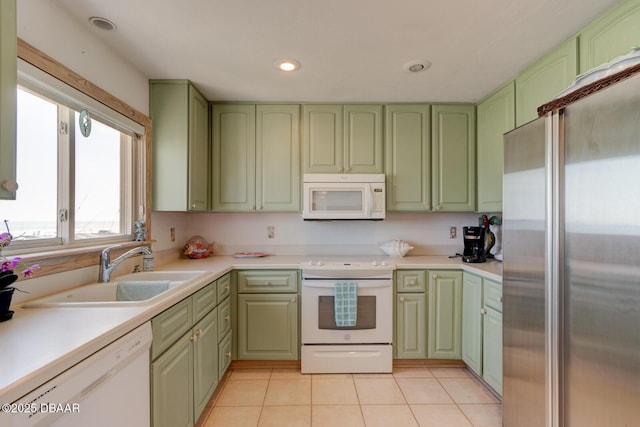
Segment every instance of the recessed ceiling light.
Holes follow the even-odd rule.
[[[301,68],[301,64],[297,61],[292,59],[279,59],[274,62],[274,67],[279,70],[288,72],[295,71]]]
[[[403,69],[410,72],[414,73],[424,71],[428,69],[431,65],[430,61],[424,60],[414,60],[404,64]]]
[[[90,17],[89,20],[93,25],[100,29],[107,31],[113,31],[117,28],[115,24],[109,20],[105,18],[101,17]]]

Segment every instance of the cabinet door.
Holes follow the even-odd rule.
[[[555,95],[567,88],[574,80],[577,74],[577,41],[575,37],[565,42],[517,76],[515,81],[516,87],[516,126],[520,126],[538,117],[537,108],[551,101]]]
[[[386,141],[385,170],[387,182],[387,209],[391,211],[420,211],[431,210],[431,194],[430,105],[387,105],[386,110]]]
[[[215,104],[212,109],[212,182],[212,211],[255,211],[255,105]]]
[[[478,212],[502,212],[503,148],[503,134],[515,128],[515,82],[511,81],[479,104],[477,108],[477,208]]]
[[[232,299],[228,298],[221,302],[217,308],[218,316],[218,339],[222,340],[231,329],[231,300]]]
[[[427,357],[427,350],[426,339],[427,335],[426,328],[426,314],[425,293],[398,293],[396,299],[396,341],[395,345],[396,351],[396,357],[400,359],[422,359]]]
[[[298,311],[297,294],[238,294],[238,359],[294,360],[298,359]]]
[[[313,105],[303,105],[303,173],[341,173],[343,166],[343,128],[342,105]]]
[[[195,338],[193,343],[194,365],[194,420],[197,420],[206,406],[218,383],[218,338],[217,311],[214,309],[198,323],[194,327],[193,331]]]
[[[640,1],[625,1],[589,25],[579,35],[580,56],[580,73],[584,73],[617,57],[628,53],[632,47],[640,45]]]
[[[257,105],[256,144],[256,211],[300,211],[300,154],[299,131],[299,105]]]
[[[158,315],[152,319],[152,334],[153,336],[151,354],[152,352],[152,360],[161,354],[190,329],[193,323],[193,310],[191,298],[186,298]]]
[[[208,208],[208,196],[209,192],[208,185],[210,181],[209,176],[208,109],[208,102],[191,84],[189,87],[189,136],[188,193],[188,210],[193,211],[206,211]],[[164,169],[161,173],[167,173]]]
[[[193,348],[191,344],[191,333],[186,333],[160,357],[151,364],[152,388],[153,392],[152,403],[152,423],[154,427],[189,427],[194,425],[193,410]]]
[[[502,395],[502,313],[490,308],[485,308],[485,314],[483,323],[484,335],[483,364],[483,378],[498,394]]]
[[[476,155],[475,124],[475,105],[434,105],[432,109],[432,203],[433,211],[475,211],[475,173]]]
[[[232,357],[232,333],[228,332],[226,336],[223,337],[218,347],[218,380],[220,381],[226,372],[231,363]]]
[[[463,277],[462,304],[462,342],[461,346],[462,354],[462,360],[474,371],[479,375],[482,375],[482,332],[483,334],[482,321],[483,317],[481,312],[482,306],[482,277],[464,272]]]
[[[382,105],[363,105],[343,105],[343,124],[344,128],[343,149],[343,173],[383,173],[383,162]]]
[[[0,4],[0,199],[8,199],[15,200],[16,195],[15,191],[9,191],[3,185],[16,180],[16,113],[17,61],[16,0],[3,0]]]
[[[428,358],[449,359],[460,359],[461,357],[462,275],[461,271],[437,270],[428,271],[429,289],[428,338]]]

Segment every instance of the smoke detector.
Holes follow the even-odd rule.
[[[419,60],[414,60],[404,64],[403,69],[407,71],[412,73],[416,73],[421,72],[426,70],[431,66],[431,62],[426,60],[421,59]]]
[[[117,27],[116,26],[113,22],[105,18],[101,17],[95,17],[95,16],[89,18],[89,22],[99,29],[107,31],[115,31]]]

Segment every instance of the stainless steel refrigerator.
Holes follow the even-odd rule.
[[[640,426],[640,76],[636,76],[587,97],[505,134],[503,233],[504,262],[503,267],[503,425],[507,427],[576,426],[583,427]]]

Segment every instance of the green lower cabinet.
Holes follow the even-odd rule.
[[[214,309],[197,324],[194,328],[194,336],[197,338],[193,341],[194,373],[193,377],[194,379],[194,419],[202,413],[206,406],[218,383],[218,353],[217,349],[218,341],[218,321],[217,310]]]
[[[461,359],[461,330],[462,308],[462,272],[454,270],[428,270],[428,293],[429,297],[428,316],[428,338],[427,357],[439,359]]]
[[[395,345],[397,359],[423,359],[427,357],[426,333],[426,297],[425,293],[398,293],[396,297],[396,338]]]
[[[161,356],[151,364],[152,378],[152,423],[154,427],[188,427],[194,425],[193,401],[193,348],[190,332],[182,337]]]
[[[482,278],[465,272],[463,275],[462,318],[462,359],[467,365],[471,369],[478,375],[482,376],[482,346],[483,330],[482,313],[481,308],[483,303],[482,282]]]
[[[299,352],[298,325],[298,294],[239,294],[237,298],[238,309],[237,313],[238,337],[237,350],[239,359],[278,360],[297,360]]]
[[[232,360],[232,334],[230,330],[221,340],[218,346],[218,380],[220,381],[224,375],[227,369],[230,365]]]
[[[483,378],[498,394],[502,395],[502,314],[496,310],[486,307],[484,312],[483,331],[484,346],[483,351]]]

